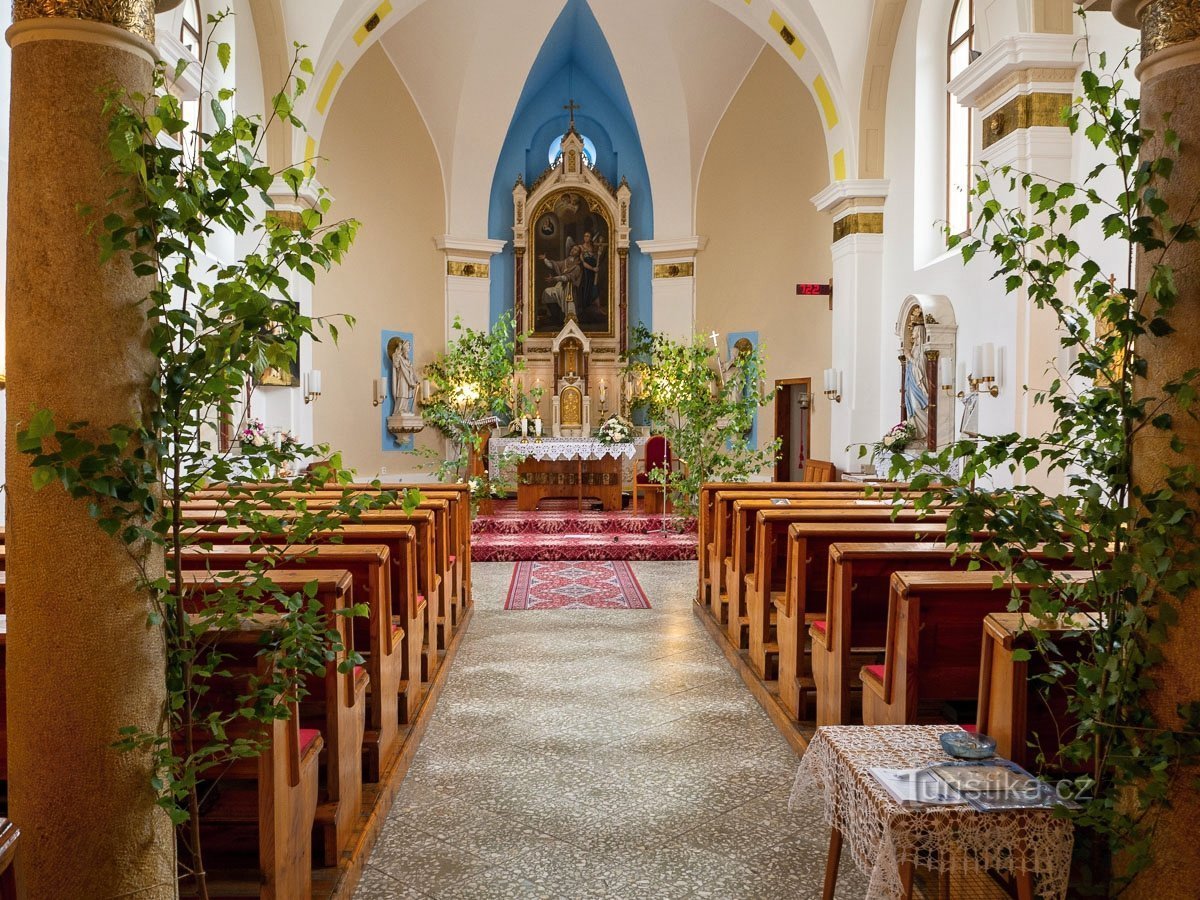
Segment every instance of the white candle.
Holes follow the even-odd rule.
[[[624,385],[625,397],[627,402],[631,402],[633,398],[633,380],[630,376],[625,379]]]
[[[607,394],[607,389],[605,380],[601,378],[599,386],[599,398],[602,405],[606,402]]]
[[[541,437],[543,429],[543,423],[541,418],[539,414],[534,420],[535,432],[536,437]]]
[[[993,343],[987,342],[982,345],[982,361],[983,365],[982,372],[982,377],[995,378],[995,351]]]
[[[322,374],[320,370],[313,369],[309,375],[309,392],[315,394],[320,394],[322,389]]]
[[[385,392],[383,378],[377,378],[373,380],[373,398],[376,405],[381,405],[385,398]]]
[[[945,387],[951,387],[954,382],[954,375],[953,362],[949,356],[942,356],[939,361],[939,372],[940,386]]]
[[[282,443],[282,431],[276,430],[274,434],[274,445],[276,450],[280,450]]]
[[[958,391],[965,395],[968,387],[967,380],[967,367],[965,361],[958,364],[958,380],[957,378]]]
[[[432,382],[428,379],[423,379],[422,386],[423,398],[425,401],[429,401],[432,395]]]
[[[975,345],[973,352],[973,358],[972,373],[973,377],[978,378],[982,377],[983,361],[983,345]]]
[[[529,424],[529,420],[527,416],[523,416],[521,419],[521,430],[522,438],[527,438],[528,434]]]
[[[840,397],[843,393],[843,374],[842,370],[836,370],[836,392]]]

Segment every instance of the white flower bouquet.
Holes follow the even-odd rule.
[[[600,425],[596,433],[596,440],[602,444],[609,445],[631,443],[634,438],[634,427],[629,421],[617,415],[613,415]]]

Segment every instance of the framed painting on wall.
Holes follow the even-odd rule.
[[[589,336],[611,336],[614,331],[617,297],[616,255],[613,251],[613,227],[610,213],[596,197],[575,188],[567,188],[549,194],[537,205],[531,223],[528,297],[529,303],[528,320],[535,336],[554,336],[572,316],[577,320],[581,329]]]

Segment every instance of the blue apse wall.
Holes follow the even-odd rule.
[[[529,73],[498,160],[492,184],[489,213],[489,237],[510,242],[504,252],[492,258],[490,306],[491,322],[512,308],[514,271],[512,189],[519,174],[528,186],[547,168],[549,144],[566,131],[569,116],[563,107],[571,97],[581,106],[576,115],[576,129],[596,143],[596,169],[615,187],[624,176],[632,190],[629,307],[630,327],[640,322],[651,328],[651,260],[638,250],[635,242],[653,237],[653,209],[649,177],[634,117],[617,66],[603,34],[585,0],[569,0],[551,29]]]

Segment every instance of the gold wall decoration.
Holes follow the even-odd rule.
[[[835,243],[850,235],[857,234],[883,234],[883,212],[853,212],[835,221],[833,227],[833,242]]]
[[[1071,95],[1065,93],[1033,92],[1015,97],[986,118],[983,124],[982,147],[986,148],[1016,131],[1033,127],[1067,127],[1062,113],[1071,106]]]
[[[1141,47],[1143,59],[1171,47],[1200,40],[1200,5],[1194,0],[1152,0],[1141,10]]]
[[[151,43],[155,42],[155,0],[13,0],[13,22],[33,19],[46,19],[63,18],[102,23],[116,26],[139,36]]]
[[[447,274],[453,276],[461,277],[484,278],[488,278],[490,273],[490,268],[488,263],[469,262],[450,260],[447,263]]]
[[[678,263],[656,264],[653,268],[653,278],[658,279],[687,277],[692,277],[694,274],[694,262],[684,262]]]
[[[568,427],[578,427],[582,425],[582,393],[577,387],[567,387],[562,390],[560,397],[561,425]]]
[[[303,220],[300,212],[292,210],[272,210],[267,213],[266,217],[293,231],[299,230],[302,226]]]

